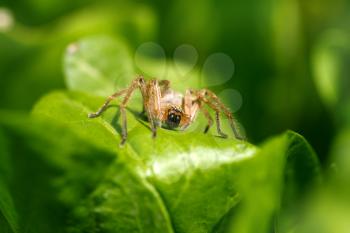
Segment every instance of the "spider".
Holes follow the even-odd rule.
[[[213,120],[208,111],[204,106],[205,104],[215,111],[215,117],[218,135],[225,138],[228,136],[221,130],[220,116],[221,112],[227,116],[235,137],[243,141],[243,137],[239,133],[233,116],[231,112],[212,91],[206,89],[196,90],[187,89],[184,95],[178,92],[173,91],[170,87],[170,81],[166,80],[160,80],[154,79],[146,81],[141,75],[132,81],[131,85],[127,88],[117,92],[108,97],[104,104],[99,108],[97,112],[88,114],[88,118],[94,118],[100,116],[108,107],[111,101],[117,97],[124,95],[124,99],[120,105],[120,109],[122,121],[122,136],[121,145],[123,145],[127,138],[127,131],[126,108],[128,101],[132,94],[137,89],[139,89],[143,98],[143,105],[144,111],[147,115],[151,130],[152,130],[152,137],[155,138],[157,133],[157,127],[162,127],[170,129],[180,128],[182,130],[186,129],[195,119],[198,112],[201,111],[204,115],[208,122],[207,126],[205,128],[204,133],[207,133],[209,129],[213,124]]]

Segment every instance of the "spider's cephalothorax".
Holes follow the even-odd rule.
[[[123,125],[122,130],[122,145],[126,140],[127,136],[126,121],[126,115],[125,108],[132,93],[135,89],[140,89],[143,99],[143,106],[151,126],[153,138],[156,136],[156,128],[159,126],[172,129],[176,128],[185,129],[194,121],[198,112],[201,111],[208,120],[208,124],[204,131],[206,133],[213,123],[213,120],[206,108],[203,106],[205,104],[215,111],[216,115],[215,119],[217,127],[218,134],[223,137],[227,137],[228,136],[221,131],[220,120],[220,112],[224,113],[228,118],[234,134],[237,139],[243,139],[238,132],[234,119],[229,109],[225,107],[216,95],[212,92],[206,89],[204,89],[197,91],[187,90],[184,95],[181,94],[170,89],[168,80],[155,80],[155,79],[147,81],[142,77],[137,77],[132,83],[129,88],[117,92],[110,96],[102,106],[96,113],[90,113],[88,118],[93,118],[99,116],[102,112],[106,110],[111,100],[119,96],[124,95],[124,99],[120,105],[121,116]]]

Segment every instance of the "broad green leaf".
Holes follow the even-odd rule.
[[[317,159],[305,141],[298,134],[291,133],[272,139],[260,148],[253,146],[248,143],[231,139],[223,139],[194,130],[182,132],[159,129],[158,137],[153,140],[147,125],[133,110],[128,112],[129,135],[126,146],[119,148],[120,132],[118,108],[109,108],[102,118],[88,119],[87,114],[98,106],[103,99],[82,94],[69,92],[55,92],[43,98],[36,106],[33,111],[34,118],[58,123],[93,145],[115,153],[118,160],[105,167],[106,175],[91,193],[74,206],[71,217],[71,232],[93,232],[97,230],[104,232],[117,232],[121,231],[136,232],[255,232],[268,232],[272,220],[279,210],[280,205],[290,207],[285,211],[289,213],[291,202],[296,202],[307,189],[303,184],[310,184],[319,176]],[[302,178],[296,172],[299,168],[303,168]],[[284,187],[289,194],[282,198]],[[158,225],[160,216],[164,225]],[[294,227],[288,224],[281,229]]]
[[[277,232],[288,232],[295,228],[300,220],[300,210],[309,192],[315,188],[319,187],[322,183],[321,168],[317,156],[311,147],[304,138],[297,134],[292,132],[287,132],[287,140],[286,163],[284,169],[284,181],[285,185],[283,190],[279,216],[276,225]]]
[[[344,129],[336,137],[331,149],[331,165],[327,172],[328,178],[325,184],[314,191],[306,201],[303,210],[303,219],[298,226],[296,232],[307,233],[316,233],[320,232],[325,233],[344,233],[348,232],[350,228],[350,224],[349,220],[350,216],[350,201],[349,197],[350,193],[350,178],[349,174],[350,168],[350,158],[349,160],[350,148],[349,144],[350,138],[350,129]]]
[[[1,211],[10,225],[14,225],[13,220],[14,212],[18,217],[18,225],[15,226],[19,232],[51,232],[52,228],[56,229],[60,233],[66,224],[66,209],[70,207],[90,192],[95,186],[99,179],[103,176],[105,171],[99,168],[104,164],[108,164],[116,157],[110,152],[88,144],[65,128],[46,123],[40,123],[18,115],[1,112],[0,124],[8,138],[9,143],[8,152],[11,163],[11,170],[16,171],[8,174],[7,185],[0,191],[1,201],[7,202],[5,207],[1,206]],[[97,169],[93,173],[88,169]],[[95,159],[90,155],[98,155]],[[11,206],[11,198],[15,207]]]
[[[111,165],[107,172],[106,177],[97,187],[91,195],[76,206],[72,214],[71,226],[67,232],[93,232],[97,231],[108,232],[159,232],[170,233],[174,232],[172,229],[170,220],[162,199],[156,189],[144,178],[140,176],[131,168],[125,163],[116,162]]]
[[[133,114],[128,113],[128,122],[130,122],[129,136],[126,147],[120,149],[118,144],[120,139],[116,135],[111,137],[115,141],[108,144],[107,138],[100,137],[107,134],[102,131],[111,132],[109,123],[113,122],[114,114],[106,114],[106,119],[88,119],[87,114],[98,101],[93,101],[86,97],[75,94],[53,93],[40,101],[36,106],[32,115],[38,118],[46,118],[51,121],[65,122],[66,126],[71,128],[82,135],[91,134],[91,140],[103,141],[105,147],[118,148],[118,156],[124,158],[126,164],[134,165],[130,174],[136,173],[140,179],[147,179],[163,199],[165,207],[170,215],[176,232],[209,232],[213,227],[239,200],[237,191],[234,184],[229,181],[237,175],[234,168],[239,161],[249,159],[254,153],[256,148],[246,143],[229,140],[217,139],[199,133],[183,132],[177,132],[161,129],[156,140],[152,139],[148,127],[138,121]],[[99,218],[99,213],[94,213],[94,209],[106,208],[104,203],[93,203],[92,218]],[[123,217],[123,206],[114,201],[114,208],[119,219]],[[98,227],[107,226],[113,223],[105,217]],[[106,183],[110,184],[117,175],[106,177]],[[118,188],[108,190],[118,196]],[[120,222],[119,226],[130,226],[125,222]],[[121,202],[125,205],[130,201],[126,198]],[[120,173],[115,173],[123,176],[123,169],[117,169]],[[98,188],[96,193],[102,198]],[[208,205],[203,210],[203,203]],[[144,221],[155,221],[151,218]],[[216,199],[210,200],[214,197],[222,197]],[[107,204],[112,202],[107,199]],[[108,232],[108,228],[102,228]],[[117,165],[111,169],[116,169]],[[139,228],[137,232],[142,232]],[[63,110],[62,114],[58,113]]]
[[[184,63],[179,62],[176,66],[169,60],[164,60],[167,58],[152,58],[146,54],[136,53],[133,57],[126,44],[113,37],[100,35],[84,38],[68,46],[64,59],[64,64],[65,76],[68,89],[106,97],[114,92],[128,87],[135,78],[139,75],[144,75],[146,79],[153,78],[170,80],[173,87],[177,90],[183,92],[189,88],[199,88],[200,78],[199,70],[193,67],[191,68]],[[141,67],[133,65],[137,60],[137,64],[143,63]],[[182,70],[190,70],[183,74]]]
[[[24,118],[2,113],[4,117],[0,121],[6,132],[10,135],[11,139],[21,143],[21,147],[17,148],[13,145],[11,153],[13,165],[17,170],[15,176],[11,177],[11,189],[16,204],[19,208],[21,232],[26,228],[26,232],[52,232],[52,227],[57,232],[63,232],[81,230],[90,223],[95,224],[95,215],[88,221],[83,221],[92,214],[92,208],[85,212],[81,203],[87,203],[91,196],[94,205],[101,205],[101,208],[95,208],[97,214],[102,214],[104,218],[109,218],[110,225],[105,225],[106,229],[115,229],[116,224],[124,232],[132,232],[135,227],[142,231],[147,228],[149,232],[172,232],[167,214],[157,193],[151,185],[144,179],[131,172],[126,163],[121,163],[124,159],[122,154],[118,155],[102,148],[98,145],[89,144],[88,139],[76,134],[66,127],[59,123],[55,124]],[[115,214],[122,222],[115,221],[110,204],[114,204],[123,209]],[[74,224],[71,229],[67,228],[67,223],[78,217]],[[106,175],[115,180],[99,181]],[[66,215],[72,211],[72,218]],[[11,117],[9,122],[5,117]],[[83,226],[78,225],[80,220]],[[54,135],[60,135],[59,139]],[[104,198],[108,199],[105,203]]]
[[[66,81],[68,88],[72,90],[84,91],[98,95],[107,96],[116,91],[114,87],[122,87],[126,88],[130,83],[131,78],[136,76],[133,72],[131,56],[129,54],[125,45],[109,37],[92,37],[72,44],[67,48],[64,67],[65,67]],[[130,77],[126,80],[125,77]]]

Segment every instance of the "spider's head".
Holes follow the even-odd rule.
[[[182,109],[175,106],[171,106],[165,113],[165,114],[164,118],[166,127],[172,129],[176,128],[180,126],[181,127],[185,124],[187,123],[188,116],[184,113]]]

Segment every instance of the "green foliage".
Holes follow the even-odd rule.
[[[115,91],[116,87],[125,87],[130,84],[130,78],[125,80],[125,77],[132,77],[135,75],[133,70],[131,57],[125,45],[119,43],[108,37],[96,37],[71,44],[66,51],[65,62],[65,74],[67,87],[72,90],[83,91],[97,95],[105,96]]]
[[[235,232],[254,232],[271,227],[270,223],[279,207],[283,187],[291,191],[293,195],[301,195],[306,190],[294,189],[307,181],[309,183],[320,174],[313,175],[308,179],[301,179],[296,175],[287,175],[292,178],[284,185],[285,167],[293,167],[286,162],[304,151],[306,158],[315,163],[307,163],[310,171],[317,169],[317,163],[311,153],[302,148],[306,145],[300,137],[292,133],[272,139],[259,149],[251,145],[233,140],[216,140],[211,136],[194,133],[183,135],[162,130],[154,143],[150,137],[149,129],[137,121],[138,128],[131,131],[129,143],[122,149],[118,148],[118,138],[111,130],[105,119],[94,122],[85,118],[86,107],[72,97],[68,98],[64,93],[54,93],[44,98],[34,111],[35,118],[46,117],[50,124],[34,124],[33,120],[17,119],[11,115],[13,124],[2,126],[27,148],[19,155],[13,154],[15,161],[19,160],[26,165],[17,171],[18,178],[11,182],[11,186],[22,185],[24,178],[30,185],[20,186],[20,193],[26,194],[22,203],[17,198],[15,203],[25,209],[17,212],[10,207],[5,207],[0,210],[4,213],[13,212],[21,216],[20,229],[27,228],[34,232],[47,232],[42,220],[61,228],[68,220],[69,226],[68,232],[156,232]],[[38,216],[32,216],[31,208],[43,213]],[[11,193],[16,197],[19,191],[12,188]],[[62,214],[65,210],[69,210],[69,215]],[[129,120],[136,121],[130,113]],[[54,135],[65,135],[60,139]],[[31,205],[25,205],[26,201],[31,201]],[[36,176],[33,170],[41,172]],[[57,109],[61,109],[61,114],[57,114]],[[47,148],[41,148],[44,142]],[[291,146],[296,143],[303,146]],[[57,212],[61,212],[57,220]],[[301,167],[297,164],[294,169]],[[41,202],[36,202],[37,197]]]
[[[54,232],[173,232],[182,233],[227,232],[269,232],[275,223],[280,232],[288,232],[296,226],[295,206],[314,183],[319,183],[320,177],[319,165],[316,156],[305,140],[296,133],[289,132],[270,139],[260,146],[254,146],[245,141],[218,138],[214,131],[207,135],[202,134],[203,120],[184,132],[159,129],[157,139],[152,139],[148,125],[138,114],[137,97],[132,101],[127,112],[129,137],[124,147],[119,146],[120,132],[118,107],[110,107],[102,117],[95,119],[86,118],[88,113],[97,109],[105,99],[97,95],[111,94],[104,88],[113,83],[116,90],[131,82],[133,65],[128,57],[127,48],[118,41],[109,37],[95,36],[80,40],[73,48],[69,47],[64,61],[67,86],[72,91],[56,91],[46,95],[33,108],[31,116],[27,117],[7,112],[1,112],[0,126],[9,141],[1,141],[6,153],[0,153],[1,175],[0,209],[3,231],[16,232]],[[176,72],[169,67],[167,78],[174,81]],[[126,72],[114,71],[115,66],[124,67]],[[106,55],[96,61],[100,53]],[[193,75],[194,84],[199,76]]]
[[[105,3],[97,6],[92,6],[80,9],[72,13],[67,15],[57,22],[51,22],[38,28],[34,28],[18,25],[8,32],[4,33],[0,32],[0,86],[5,87],[0,93],[0,107],[6,109],[25,110],[29,111],[35,102],[44,94],[51,90],[59,88],[64,88],[64,84],[62,64],[62,57],[68,44],[73,42],[86,35],[92,35],[102,33],[114,35],[121,40],[127,39],[128,43],[132,45],[137,45],[145,40],[151,40],[154,36],[155,32],[155,19],[154,12],[146,6],[135,4],[120,6],[110,3]],[[101,54],[97,59],[103,57]]]
[[[2,0],[0,6],[0,233],[81,233],[98,232],[245,233],[256,232],[345,233],[349,230],[350,162],[350,131],[349,60],[350,50],[348,25],[350,4],[344,0],[328,2],[317,0],[310,1],[294,0],[248,2],[243,0],[161,1],[150,2],[102,0],[75,1],[59,0]],[[127,86],[139,73],[148,78],[169,79],[176,90],[208,87],[217,93],[230,88],[241,94],[243,105],[235,115],[243,125],[250,143],[234,140],[227,121],[223,120],[223,130],[231,135],[229,139],[221,139],[212,128],[207,135],[201,134],[207,121],[200,115],[195,123],[184,132],[159,129],[158,137],[153,141],[147,120],[140,116],[141,97],[137,90],[130,101],[127,112],[129,137],[124,147],[119,146],[120,139],[119,98],[100,118],[88,119],[87,114],[98,109],[108,95]],[[209,76],[204,65],[210,55],[222,51],[234,60],[234,77],[225,83],[220,82],[220,72]],[[156,58],[139,52],[138,46],[152,41],[164,48]],[[176,48],[184,44],[193,45],[198,53],[198,60],[186,53],[183,62],[175,55]],[[303,137],[291,131],[265,139],[288,128],[301,132],[317,150],[318,157]],[[184,63],[187,55],[196,64]],[[317,157],[321,160],[325,180],[321,175],[321,169]],[[227,98],[223,101],[229,105],[235,101]]]
[[[350,41],[349,43],[350,34],[343,30],[332,30],[325,32],[319,40],[317,46],[315,46],[313,57],[313,66],[315,83],[322,98],[325,103],[337,120],[338,124],[340,125],[349,127],[350,111],[350,97],[348,89],[349,84],[348,71],[349,71],[348,62],[350,58]]]

